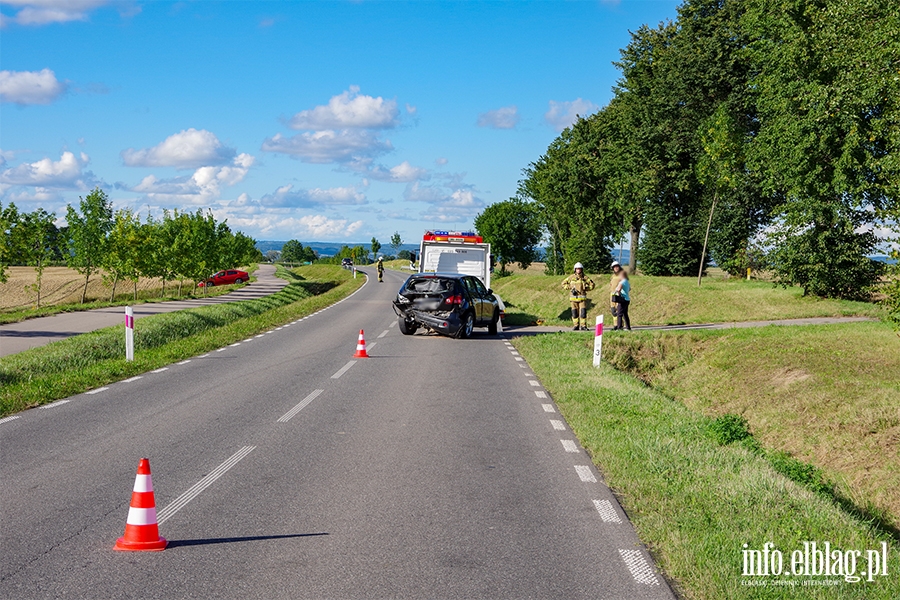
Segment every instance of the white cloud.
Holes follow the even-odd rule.
[[[407,160],[395,166],[390,168],[379,165],[372,167],[366,168],[364,172],[367,177],[380,181],[398,183],[406,183],[430,179],[430,175],[427,169],[411,165]]]
[[[146,176],[137,186],[129,188],[119,185],[117,187],[144,194],[149,198],[158,201],[170,203],[184,202],[194,204],[207,204],[219,198],[222,187],[235,185],[243,180],[256,159],[248,154],[241,154],[235,158],[230,166],[205,166],[196,170],[193,175],[164,179],[160,179],[153,175]]]
[[[449,162],[447,158],[443,157],[439,157],[434,161],[436,165],[441,166],[445,165]]]
[[[215,135],[209,131],[190,128],[170,136],[154,147],[137,150],[130,148],[121,152],[124,163],[129,166],[138,167],[174,167],[178,169],[187,169],[228,163],[235,157],[236,149],[225,147]]]
[[[0,100],[23,105],[48,104],[52,102],[66,91],[66,84],[57,80],[54,71],[46,68],[40,71],[12,71],[6,70],[0,71]]]
[[[415,116],[417,113],[417,107],[406,102],[405,106],[407,114],[411,116]]]
[[[374,133],[364,130],[324,130],[326,131],[306,132],[289,137],[285,137],[279,134],[265,140],[262,145],[262,151],[289,154],[309,163],[345,163],[355,161],[364,162],[392,150],[394,146],[387,140],[382,141]]]
[[[520,119],[516,105],[511,106],[503,107],[483,113],[478,118],[477,125],[480,127],[487,127],[497,129],[510,129],[515,128]]]
[[[594,113],[601,108],[588,100],[585,100],[580,97],[573,101],[549,101],[549,108],[544,117],[547,123],[554,127],[557,131],[561,131],[575,122],[578,116],[584,117]]]
[[[289,120],[288,125],[293,129],[322,131],[322,130],[355,128],[376,129],[391,128],[397,126],[399,113],[396,101],[359,94],[359,86],[351,86],[349,90],[331,98],[328,104],[299,112]]]
[[[264,195],[259,202],[261,206],[273,208],[306,208],[341,205],[362,205],[367,203],[366,197],[354,187],[339,187],[323,189],[319,188],[294,190],[291,184],[278,188],[274,193]]]
[[[2,4],[19,8],[14,16],[7,19],[21,25],[43,25],[51,23],[61,23],[73,21],[86,21],[88,12],[106,4],[110,0],[3,0]]]
[[[93,173],[83,171],[91,160],[84,152],[77,156],[69,151],[64,151],[57,162],[47,157],[32,163],[24,163],[12,168],[7,169],[0,174],[0,182],[10,185],[37,186],[48,188],[79,189],[84,190],[97,183]]]
[[[405,200],[413,202],[424,202],[430,206],[420,213],[423,220],[447,223],[466,223],[470,221],[484,208],[485,204],[475,193],[471,186],[451,188],[449,192],[439,185],[424,185],[416,182],[407,186],[403,196]]]

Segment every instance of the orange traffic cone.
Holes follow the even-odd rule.
[[[369,358],[366,349],[366,343],[364,337],[364,333],[362,328],[359,333],[358,343],[356,351],[353,358]]]
[[[159,535],[151,473],[148,459],[142,458],[139,463],[127,520],[124,535],[117,540],[114,549],[125,551],[160,551],[166,548],[167,541]]]

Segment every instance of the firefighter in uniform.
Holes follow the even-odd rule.
[[[572,315],[573,320],[575,324],[573,330],[587,330],[587,292],[594,289],[595,285],[593,281],[584,275],[583,265],[579,262],[574,265],[574,274],[566,278],[562,284],[565,289],[569,289]]]
[[[618,304],[612,300],[619,282],[619,274],[622,268],[618,261],[614,261],[611,266],[612,272],[610,283],[610,302],[611,314],[614,318],[617,316]]]
[[[384,267],[383,260],[383,256],[379,256],[377,260],[376,266],[378,277],[378,282],[383,282]]]

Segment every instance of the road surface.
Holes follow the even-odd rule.
[[[350,298],[307,318],[200,357],[0,420],[0,598],[578,598],[630,600],[674,598],[612,494],[524,360],[503,338],[480,331],[472,341],[399,333],[389,302],[405,275],[388,271],[383,285],[372,279]],[[111,548],[124,529],[137,463],[142,456],[150,459],[161,533],[171,544],[159,553],[121,553]],[[360,328],[365,330],[371,358],[352,360]]]
[[[124,306],[57,314],[52,316],[31,319],[15,323],[0,325],[0,356],[16,353],[75,335],[124,323]],[[275,269],[274,265],[260,265],[254,274],[258,280],[252,284],[220,296],[180,301],[138,304],[133,309],[135,318],[213,304],[232,302],[262,297],[275,293],[287,285],[288,281],[274,276]]]

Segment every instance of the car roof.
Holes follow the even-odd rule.
[[[427,272],[425,273],[419,273],[410,275],[410,279],[415,278],[433,278],[456,279],[460,279],[469,276],[465,274],[445,272]]]

